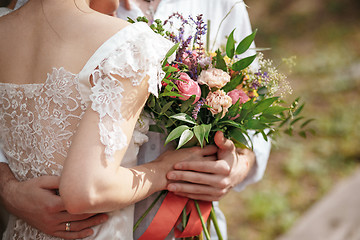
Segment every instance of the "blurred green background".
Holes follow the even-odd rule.
[[[350,175],[359,168],[360,156],[360,0],[315,0],[289,1],[279,0],[255,1],[246,1],[253,28],[258,28],[256,39],[257,47],[271,47],[270,51],[264,52],[265,56],[280,64],[282,58],[296,57],[297,64],[288,78],[294,91],[289,100],[299,96],[307,103],[302,114],[309,118],[317,118],[310,125],[317,133],[304,139],[299,137],[283,137],[274,142],[266,173],[262,181],[249,187],[242,193],[230,192],[220,203],[228,222],[229,240],[272,240],[286,232],[309,207],[322,197],[340,180]]]

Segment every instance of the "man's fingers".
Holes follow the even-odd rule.
[[[217,148],[215,145],[208,145],[202,148],[202,154],[206,156],[208,156],[216,154],[218,149]]]
[[[65,211],[62,212],[58,214],[62,214],[61,215],[59,218],[60,221],[63,222],[67,222],[80,221],[88,219],[92,217],[101,218],[108,218],[107,214],[103,213],[99,214],[71,214]]]
[[[39,183],[41,188],[48,189],[58,189],[59,187],[60,181],[60,177],[58,176],[41,176],[36,179]]]
[[[172,183],[168,185],[167,189],[177,195],[188,197],[194,199],[204,200],[209,201],[216,201],[218,200],[226,194],[229,190],[230,189],[220,189],[208,186],[196,184],[180,183]]]
[[[214,137],[215,144],[222,150],[231,150],[235,149],[235,147],[232,141],[228,139],[225,138],[223,132],[219,131],[217,131]]]
[[[185,183],[171,183],[167,186],[167,190],[168,190],[175,193],[194,194],[198,194],[211,195],[218,197],[220,197],[227,193],[228,189],[226,188],[218,188],[206,185],[197,184]]]

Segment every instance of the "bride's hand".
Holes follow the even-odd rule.
[[[216,160],[216,154],[218,150],[216,146],[210,145],[203,148],[197,147],[184,148],[177,150],[169,150],[160,155],[154,162],[158,162],[160,167],[167,173],[171,170],[174,170],[174,166],[178,163],[191,162],[208,162],[208,161],[212,162]]]
[[[59,183],[59,177],[53,176],[44,176],[21,182],[19,182],[15,179],[7,182],[6,196],[3,196],[4,204],[8,211],[22,219],[32,226],[51,236],[68,239],[75,239],[84,238],[92,235],[94,231],[90,228],[105,222],[109,217],[105,214],[81,214],[77,215],[66,213],[62,200],[60,196],[56,195],[56,189],[58,189]],[[70,231],[65,231],[65,224],[69,222],[70,224]]]
[[[255,155],[250,149],[236,149],[232,141],[223,137],[223,132],[217,132],[215,136],[215,144],[218,146],[217,159],[213,160],[207,159],[199,159],[195,161],[189,161],[177,163],[174,166],[174,171],[168,172],[167,177],[168,179],[176,182],[169,184],[167,189],[178,195],[200,200],[211,201],[216,201],[223,197],[232,187],[240,183],[247,175],[255,160]]]

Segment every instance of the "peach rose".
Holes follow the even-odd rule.
[[[208,97],[207,95],[205,104],[211,106],[209,109],[213,115],[223,112],[222,115],[223,118],[227,112],[229,107],[232,105],[232,101],[231,97],[226,94],[223,90],[218,90],[214,92],[209,92]]]
[[[196,82],[189,77],[188,74],[181,72],[180,75],[179,79],[183,80],[182,81],[178,80],[176,83],[178,87],[179,91],[179,93],[184,97],[179,97],[179,99],[184,100],[184,101],[188,99],[193,95],[196,95],[196,97],[193,103],[195,103],[200,99],[201,95],[201,91],[200,87],[197,82]]]
[[[230,75],[226,72],[220,69],[212,68],[208,68],[210,69],[204,70],[202,71],[198,79],[199,84],[205,84],[209,86],[211,88],[215,88],[219,89],[226,85],[230,80]]]

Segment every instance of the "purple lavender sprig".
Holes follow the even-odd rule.
[[[197,102],[195,107],[194,108],[192,112],[192,116],[196,121],[199,112],[201,108],[205,103],[205,101],[203,98],[201,99]]]
[[[199,14],[196,18],[196,20],[194,20],[190,15],[189,17],[194,23],[196,27],[196,31],[194,39],[194,46],[197,47],[198,56],[200,57],[203,55],[204,51],[204,43],[202,40],[202,36],[206,34],[207,30],[207,25],[203,20],[203,14]]]

